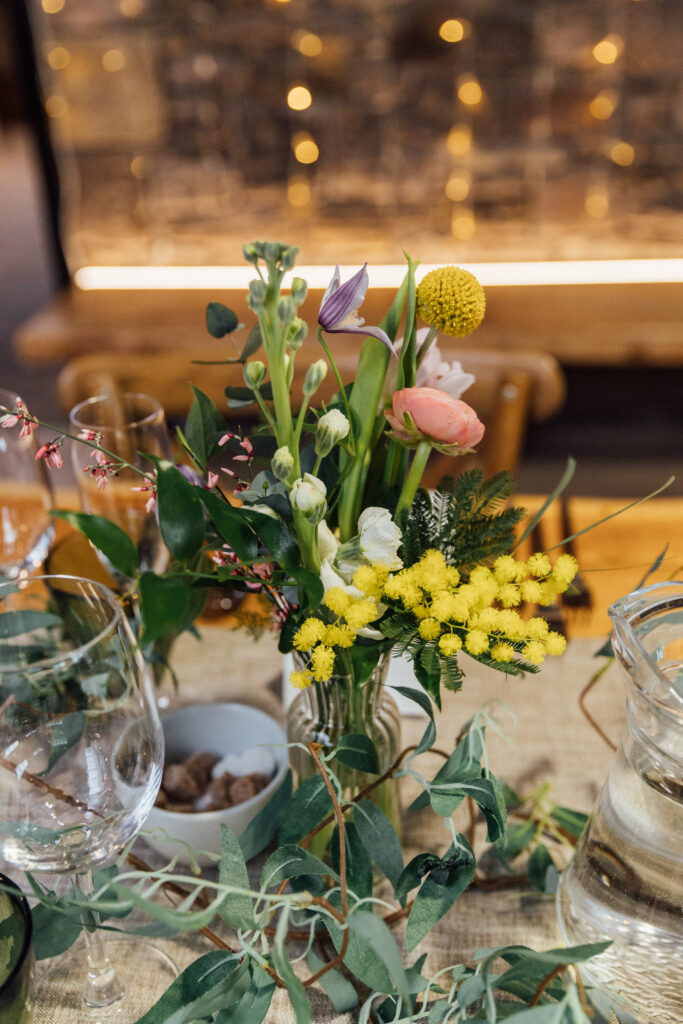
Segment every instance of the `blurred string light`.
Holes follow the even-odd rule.
[[[461,41],[469,36],[471,29],[469,22],[464,19],[455,18],[444,21],[440,26],[438,32],[441,39],[449,43],[455,43]]]
[[[592,51],[593,56],[598,63],[605,65],[609,65],[615,63],[623,51],[624,41],[622,37],[616,34],[610,34],[595,44]]]
[[[453,211],[451,219],[451,233],[453,237],[461,241],[468,241],[474,236],[476,229],[476,223],[473,211],[469,209],[457,209]]]
[[[622,167],[630,166],[634,162],[635,156],[635,151],[633,146],[627,142],[620,140],[614,140],[609,144],[608,154],[612,162]]]
[[[470,152],[472,144],[472,131],[470,125],[460,123],[452,126],[448,134],[446,141],[446,147],[448,152],[454,156],[463,156]]]
[[[470,192],[471,184],[471,174],[465,170],[457,170],[450,175],[445,187],[445,193],[448,198],[456,202],[461,202],[467,198]]]
[[[471,107],[476,107],[482,102],[483,96],[483,91],[477,79],[472,75],[464,75],[458,79],[457,94],[460,101],[465,105]]]
[[[131,18],[139,16],[143,10],[143,4],[142,0],[119,0],[119,8],[120,12],[124,17]]]
[[[592,187],[588,189],[585,196],[584,205],[587,214],[594,219],[601,219],[605,217],[609,211],[609,197],[605,187],[602,186],[598,187]]]
[[[126,58],[123,52],[117,48],[113,48],[108,50],[102,55],[101,62],[105,71],[110,72],[117,72],[123,69],[126,64]]]
[[[287,96],[287,104],[292,110],[301,111],[308,109],[312,103],[312,95],[309,89],[304,85],[298,84],[290,87]]]
[[[41,0],[41,5],[44,12],[48,14],[54,14],[59,12],[65,7],[65,0]]]
[[[600,92],[592,99],[588,105],[589,112],[596,120],[608,120],[613,114],[619,102],[619,94],[617,90],[613,89],[607,89]]]
[[[302,208],[308,206],[311,200],[311,192],[309,184],[305,179],[298,177],[294,177],[289,180],[287,188],[287,198],[290,205],[296,208]]]
[[[50,50],[47,56],[47,60],[50,67],[54,70],[63,70],[68,66],[71,60],[71,54],[64,46],[59,46]]]
[[[292,34],[291,41],[291,46],[304,56],[309,57],[316,57],[322,52],[323,46],[321,38],[315,33],[299,29]]]
[[[129,170],[132,176],[138,180],[142,180],[147,177],[149,170],[149,163],[146,157],[142,156],[136,156],[131,161]]]
[[[310,134],[306,132],[298,132],[292,138],[292,149],[295,157],[298,162],[304,164],[311,164],[317,162],[319,155],[319,148]]]
[[[62,117],[68,112],[69,106],[65,97],[58,94],[54,94],[45,99],[45,108],[47,115],[51,118],[56,119]]]

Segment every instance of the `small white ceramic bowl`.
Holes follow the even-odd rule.
[[[164,733],[166,762],[179,762],[197,752],[208,751],[222,757],[230,753],[239,754],[256,745],[269,745],[277,766],[274,777],[260,793],[240,804],[221,810],[192,813],[173,812],[154,806],[143,827],[145,841],[154,849],[166,857],[177,855],[180,862],[188,864],[190,859],[186,848],[182,844],[164,841],[164,835],[187,843],[193,850],[221,854],[221,824],[227,824],[239,837],[280,785],[287,771],[289,761],[285,732],[271,716],[253,707],[235,703],[192,704],[162,714],[161,720]],[[214,859],[198,854],[197,861],[204,866],[215,863]]]

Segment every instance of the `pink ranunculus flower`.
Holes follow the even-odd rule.
[[[472,408],[460,399],[455,399],[443,391],[427,387],[413,387],[396,391],[393,396],[392,410],[386,410],[385,415],[397,439],[408,446],[415,447],[420,441],[428,440],[439,450],[454,455],[470,452],[481,441],[485,429]]]

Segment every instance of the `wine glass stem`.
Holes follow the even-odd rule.
[[[86,1005],[92,1007],[106,1007],[121,999],[124,994],[124,987],[107,957],[101,932],[97,930],[90,930],[86,923],[86,915],[91,925],[99,925],[99,914],[88,912],[84,916],[83,932],[87,957],[87,978],[83,998]],[[87,898],[93,890],[92,872],[88,871],[74,875],[73,879],[75,887]]]

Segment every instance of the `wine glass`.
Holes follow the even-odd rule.
[[[153,396],[139,393],[120,393],[92,397],[78,404],[71,410],[69,417],[73,432],[83,437],[89,435],[103,448],[128,464],[118,467],[116,474],[106,479],[106,486],[102,486],[103,477],[92,457],[94,453],[83,445],[72,443],[73,462],[78,481],[81,506],[85,511],[104,516],[120,525],[137,544],[141,569],[161,573],[168,566],[169,556],[162,539],[156,515],[147,510],[152,490],[133,490],[146,484],[133,467],[149,472],[154,468],[141,452],[168,459],[172,456],[163,406]],[[120,576],[107,561],[107,568],[120,580]]]
[[[21,438],[19,425],[0,430],[0,577],[13,578],[34,572],[46,557],[54,533],[50,512],[53,503],[50,480],[43,461],[36,460],[37,446],[33,433],[28,432]],[[25,406],[15,392],[0,388],[0,416],[4,417],[12,414],[14,410]]]
[[[163,767],[163,735],[148,673],[116,595],[100,584],[78,577],[53,575],[0,584],[0,856],[23,871],[68,874],[85,895],[92,887],[91,868],[110,864],[142,826],[156,798]],[[101,932],[83,929],[86,956],[76,948],[55,961],[62,978],[67,977],[82,991],[80,979],[87,959],[87,979],[82,997],[60,991],[60,1000],[73,1011],[70,1021],[93,1020],[87,1009],[117,1006],[116,1021],[125,1021],[124,983],[109,960]],[[146,941],[141,954],[148,965],[155,951],[163,958],[150,971],[150,1002],[156,1001],[175,975],[174,964]],[[135,1013],[127,1019],[137,1020],[140,1002],[135,992]],[[128,935],[125,943],[137,941]]]

